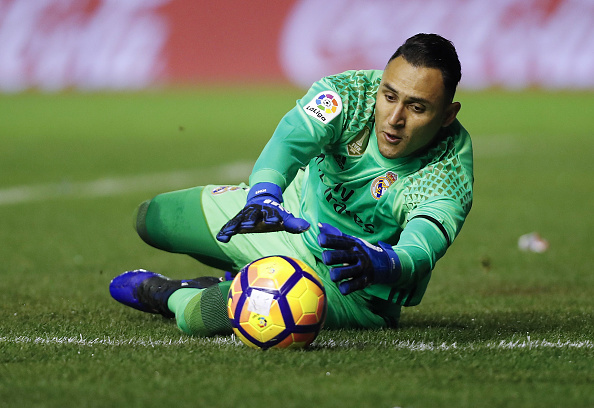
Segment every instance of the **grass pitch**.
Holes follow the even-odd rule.
[[[475,148],[475,202],[461,235],[438,265],[422,304],[404,310],[399,330],[323,332],[309,351],[251,350],[230,338],[199,339],[182,335],[171,321],[125,308],[109,298],[108,281],[124,270],[142,267],[178,277],[218,273],[183,256],[160,252],[143,244],[131,228],[131,214],[138,203],[160,192],[207,183],[233,183],[247,180],[249,169],[280,119],[302,92],[294,89],[250,88],[110,94],[0,95],[0,355],[0,407],[138,407],[185,406],[488,407],[594,407],[594,334],[593,321],[594,276],[592,269],[594,183],[591,178],[594,149],[589,111],[594,110],[594,93],[499,92],[461,93],[461,120],[473,136]],[[551,243],[548,251],[540,254],[518,251],[517,238],[535,230]]]

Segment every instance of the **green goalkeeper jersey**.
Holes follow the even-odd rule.
[[[443,128],[433,144],[418,154],[400,159],[387,159],[379,153],[374,122],[375,99],[383,71],[367,70],[363,71],[350,71],[324,78],[313,85],[308,92],[282,120],[257,161],[250,177],[250,185],[260,182],[273,182],[286,190],[302,166],[306,169],[301,185],[301,200],[299,204],[299,216],[308,220],[313,226],[302,235],[307,247],[320,259],[322,250],[317,243],[318,221],[331,224],[347,234],[359,237],[373,243],[383,241],[392,245],[401,262],[402,274],[398,281],[390,285],[373,285],[365,289],[368,293],[406,306],[418,304],[425,291],[435,264],[459,233],[472,204],[473,162],[470,136],[456,119],[449,127]]]

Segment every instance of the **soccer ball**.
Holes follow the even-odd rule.
[[[267,349],[272,347],[279,348],[295,348],[306,347],[315,339],[322,327],[326,318],[327,304],[324,286],[315,271],[301,261],[285,256],[269,256],[249,263],[234,278],[229,292],[227,306],[229,318],[235,334],[247,345],[253,348]]]

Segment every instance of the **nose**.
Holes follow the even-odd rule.
[[[400,103],[393,105],[393,108],[388,117],[388,124],[394,127],[400,127],[404,126],[406,118],[405,117],[405,112],[404,105]]]

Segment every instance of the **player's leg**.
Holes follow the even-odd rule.
[[[170,252],[186,254],[191,256],[205,264],[213,267],[226,270],[232,267],[234,263],[220,248],[219,244],[213,236],[209,227],[209,221],[205,215],[202,202],[204,187],[195,187],[190,189],[175,191],[158,195],[152,199],[144,202],[139,206],[135,214],[134,225],[140,237],[151,246]],[[232,209],[236,212],[242,207],[240,203]]]
[[[166,317],[175,317],[179,328],[186,333],[192,335],[206,336],[231,334],[232,329],[227,316],[226,303],[231,282],[217,282],[210,278],[200,278],[184,281],[172,280],[148,271],[131,271],[116,277],[110,285],[110,292],[115,299],[131,307],[150,313],[159,313]],[[320,263],[310,263],[324,282],[328,304],[328,310],[325,328],[331,329],[346,328],[355,328],[372,329],[384,327],[395,327],[399,318],[400,308],[394,304],[374,298],[362,291],[355,292],[344,297],[333,282],[329,281],[326,266]],[[301,259],[308,258],[307,254],[297,252],[288,254],[285,250],[286,255]],[[262,251],[253,258],[276,254],[278,248],[270,253]],[[265,241],[271,234],[259,234],[260,240]],[[276,244],[272,241],[268,241],[272,247]],[[291,237],[291,234],[277,233]]]
[[[324,327],[328,329],[353,328],[360,329],[374,329],[388,327],[396,327],[400,314],[400,306],[374,297],[362,291],[358,291],[347,296],[341,294],[336,284],[328,279],[327,267],[320,262],[310,263],[324,282],[328,304],[328,312]],[[168,307],[175,315],[179,328],[186,333],[192,335],[206,336],[231,334],[232,330],[227,313],[227,298],[231,283],[227,281],[204,289],[188,289],[182,288],[174,292],[169,299]],[[268,241],[270,246],[274,246],[277,239],[269,239],[270,234],[260,234],[258,240],[262,242]],[[278,250],[264,251],[252,255],[254,260],[262,257],[276,254]],[[306,254],[297,252],[289,253],[285,250],[285,255],[300,259],[307,258]],[[278,235],[291,235],[283,232]]]
[[[244,251],[243,247],[249,248],[249,242],[235,238],[232,245],[219,243],[214,237],[221,227],[245,205],[247,195],[245,185],[240,186],[213,186],[199,187],[161,194],[141,204],[137,210],[134,220],[134,225],[140,237],[149,245],[169,252],[187,254],[206,264],[220,269],[236,271],[259,255],[249,251]],[[164,277],[156,278],[154,273],[150,273],[151,285],[142,281],[141,276],[131,279],[133,272],[128,272],[114,279],[110,287],[113,297],[122,303],[143,311],[160,313],[164,316],[171,317],[175,315],[179,328],[186,333],[200,336],[232,333],[226,310],[226,299],[231,282],[225,282],[205,288],[189,281],[189,286],[182,286],[179,281],[170,280]],[[228,250],[231,245],[234,249]]]
[[[235,235],[228,244],[220,244],[221,250],[240,267],[263,256],[283,255],[299,259],[311,266],[319,275],[325,285],[328,302],[328,313],[325,327],[334,329],[341,328],[367,328],[394,327],[397,323],[401,307],[376,298],[362,291],[346,296],[340,293],[335,283],[330,280],[327,266],[315,258],[305,244],[301,235],[282,232],[275,233]],[[216,290],[209,288],[202,297],[190,300],[184,297],[182,302],[175,300],[169,303],[176,303],[176,315],[179,327],[186,332],[192,334],[204,334],[203,326],[208,326],[212,320],[212,326],[220,329],[224,327],[214,323],[227,319],[226,301],[229,285],[219,284]],[[245,202],[246,191],[210,189],[203,193],[203,207],[214,234],[227,221],[234,210],[229,212],[228,206],[234,201]],[[299,205],[300,180],[298,177],[284,193],[284,205],[297,216],[300,216]],[[208,301],[213,303],[206,314],[204,308],[208,292],[214,292],[208,295]],[[182,310],[184,318],[180,318]],[[227,330],[231,330],[229,325]]]
[[[141,204],[135,213],[134,226],[140,237],[150,245],[169,252],[187,254],[210,266],[226,270],[236,270],[248,262],[244,259],[239,262],[226,255],[214,237],[222,225],[240,210],[245,203],[246,195],[243,186],[216,186],[198,187],[161,194]],[[142,311],[161,314],[166,317],[176,316],[179,328],[190,334],[206,335],[231,333],[231,328],[226,313],[226,298],[230,282],[214,285],[220,281],[205,277],[182,281],[173,280],[152,272],[144,271],[129,271],[115,278],[110,285],[111,294],[117,301]],[[202,198],[206,190],[209,195],[216,196],[228,191],[237,192],[209,205],[205,210]]]
[[[203,277],[187,280],[175,280],[156,273],[144,270],[136,270],[126,272],[114,278],[110,284],[110,293],[115,300],[140,311],[157,314],[170,318],[175,317],[180,328],[186,333],[207,336],[218,334],[231,334],[231,327],[226,313],[220,313],[226,310],[226,297],[231,282],[222,282],[218,279],[213,277]]]
[[[299,259],[307,263],[317,271],[325,285],[329,304],[326,328],[373,328],[394,326],[398,319],[400,308],[392,304],[387,304],[362,292],[343,297],[329,277],[328,268],[311,254],[300,235],[284,233],[237,235],[228,244],[221,244],[213,238],[216,233],[245,203],[246,191],[241,187],[207,187],[162,194],[139,208],[137,220],[137,231],[146,242],[158,248],[173,252],[186,253],[210,265],[229,270],[238,270],[246,264],[261,257],[273,255],[285,255]],[[201,335],[224,334],[232,332],[227,318],[226,301],[230,283],[222,283],[204,290],[183,288],[174,292],[167,300],[168,309],[175,314],[180,329],[189,334]],[[285,193],[285,206],[298,215],[299,187],[292,185]]]
[[[227,295],[232,281],[226,281],[204,289],[188,289],[182,288],[173,292],[168,301],[168,307],[175,315],[178,327],[184,332],[190,335],[202,336],[206,337],[216,335],[227,335],[232,333],[232,329],[227,312]]]
[[[179,329],[190,335],[208,336],[218,334],[230,334],[232,330],[227,313],[227,297],[231,282],[227,281],[203,290],[180,289],[172,294],[168,302],[169,309],[174,312]],[[232,264],[229,269],[237,271],[247,264],[262,257],[274,255],[282,255],[298,257],[293,247],[291,234],[280,232],[261,234],[240,234],[233,237],[230,242],[224,244],[216,241],[219,248],[227,258],[232,260]],[[232,218],[246,201],[247,192],[241,188],[226,186],[207,186],[202,195],[202,207],[213,237],[227,221]]]

